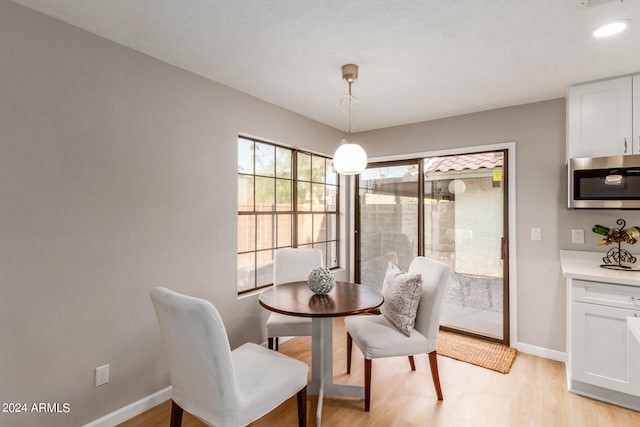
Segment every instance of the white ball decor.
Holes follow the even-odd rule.
[[[361,173],[367,166],[368,161],[367,154],[361,146],[357,144],[348,142],[343,140],[343,144],[339,146],[334,155],[333,160],[333,164],[337,172],[341,175],[356,175]]]
[[[334,276],[328,268],[324,267],[317,267],[311,271],[308,277],[308,281],[309,287],[311,291],[318,295],[324,295],[328,293],[333,289],[334,285]]]

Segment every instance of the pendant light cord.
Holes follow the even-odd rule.
[[[348,114],[349,112],[348,135],[348,143],[351,143],[352,122],[352,116],[351,118],[352,110],[352,82],[348,81],[349,89],[349,104],[348,106],[349,110]]]

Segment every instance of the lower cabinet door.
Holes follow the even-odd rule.
[[[640,345],[631,334],[627,326],[627,316],[640,316],[639,311],[579,302],[574,301],[572,309],[572,339],[572,377],[576,380],[640,397]]]

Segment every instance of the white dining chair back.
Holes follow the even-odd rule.
[[[299,425],[306,425],[306,390],[308,366],[297,360],[266,349],[256,344],[247,343],[231,351],[225,328],[220,316],[213,304],[205,300],[180,294],[165,288],[153,288],[150,294],[163,337],[168,358],[170,380],[172,387],[172,426],[180,426],[183,409],[210,425],[235,427],[245,425],[260,417],[297,393],[298,397]]]
[[[350,316],[345,319],[345,323],[347,334],[347,373],[351,372],[351,357],[353,341],[359,347],[365,359],[364,367],[365,391],[365,412],[370,410],[372,359],[388,357],[408,356],[411,368],[415,371],[414,354],[427,354],[438,401],[443,399],[438,370],[436,346],[440,322],[440,315],[450,270],[449,266],[439,261],[420,256],[415,258],[411,263],[408,270],[411,273],[420,273],[422,280],[422,292],[418,307],[414,326],[408,336],[399,330],[383,315],[370,315]]]
[[[306,281],[311,271],[315,268],[323,266],[323,260],[322,251],[318,249],[306,248],[284,248],[276,251],[274,258],[274,276],[273,280],[274,286],[297,281]],[[266,323],[268,343],[268,348],[278,350],[279,346],[279,341],[278,337],[289,336],[311,336],[311,318],[290,316],[277,313],[270,313]]]
[[[449,277],[449,267],[443,263],[424,257],[416,257],[411,263],[407,271],[414,274],[419,273],[422,278],[422,295],[418,306],[414,328],[420,332],[428,340],[431,351],[436,349],[436,343],[440,325],[440,319],[443,302]]]
[[[309,273],[315,268],[323,266],[323,258],[321,249],[301,248],[286,248],[275,251],[274,261],[274,285],[298,281],[302,281],[307,280]]]

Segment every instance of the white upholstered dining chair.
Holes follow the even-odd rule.
[[[408,273],[420,273],[422,277],[422,291],[416,314],[415,325],[408,336],[399,331],[384,315],[368,315],[350,316],[345,319],[347,335],[347,373],[350,373],[352,345],[354,341],[363,354],[365,361],[365,411],[369,411],[371,391],[371,377],[372,359],[388,357],[408,356],[411,367],[415,372],[414,354],[428,354],[432,377],[438,400],[443,399],[440,383],[437,362],[436,344],[440,322],[440,313],[449,276],[449,267],[444,263],[424,257],[417,257],[410,263]]]
[[[286,283],[298,281],[306,281],[310,273],[314,268],[321,267],[323,263],[322,251],[318,249],[296,248],[284,248],[276,251],[274,258],[274,277],[273,282],[274,286]],[[312,334],[311,323],[311,318],[291,316],[277,313],[270,313],[266,323],[269,349],[273,349],[275,344],[275,350],[278,350],[278,337],[285,336],[309,336]]]
[[[224,325],[216,308],[209,301],[180,294],[165,288],[153,288],[150,292],[168,355],[170,382],[172,386],[172,404],[171,427],[180,427],[183,409],[192,414],[208,425],[220,427],[224,426],[235,427],[246,425],[267,413],[297,393],[299,426],[306,426],[306,397],[308,366],[302,362],[252,343],[247,343],[231,351]]]

